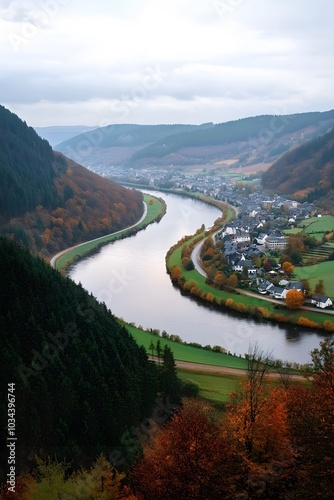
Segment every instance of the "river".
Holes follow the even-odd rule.
[[[69,275],[75,282],[79,282],[99,300],[105,302],[107,306],[115,315],[144,328],[154,328],[178,335],[187,342],[197,342],[203,345],[219,345],[234,353],[243,355],[248,352],[249,346],[256,342],[265,353],[270,353],[276,358],[292,362],[305,363],[310,361],[309,353],[325,337],[322,333],[306,330],[291,326],[260,323],[245,317],[239,317],[232,313],[212,310],[181,294],[179,290],[173,287],[165,268],[165,256],[168,249],[184,235],[192,234],[204,223],[206,227],[211,227],[214,220],[222,213],[217,209],[200,201],[172,194],[153,192],[150,192],[165,199],[167,206],[167,212],[160,222],[152,224],[132,237],[112,243],[104,247],[97,253],[80,261],[70,269]]]

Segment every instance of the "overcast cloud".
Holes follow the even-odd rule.
[[[334,5],[332,0],[173,0],[96,0],[92,1],[78,0],[0,0],[0,81],[1,103],[33,126],[70,125],[105,125],[111,123],[188,123],[219,122],[266,113],[289,113],[332,109],[334,81],[333,33]]]

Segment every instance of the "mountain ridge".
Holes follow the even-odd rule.
[[[123,166],[127,168],[138,168],[154,166],[201,164],[237,157],[241,166],[247,164],[267,161],[272,162],[289,149],[326,131],[328,127],[334,124],[334,109],[324,112],[299,113],[288,115],[263,115],[235,120],[218,124],[209,123],[198,125],[186,125],[183,131],[180,125],[169,125],[169,134],[162,135],[164,131],[161,125],[150,126],[140,125],[112,125],[100,128],[73,138],[56,146],[56,149],[77,161],[92,168],[102,165],[107,166]],[[157,141],[153,135],[158,131],[160,126],[160,134]]]

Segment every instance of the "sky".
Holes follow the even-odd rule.
[[[334,65],[334,0],[59,0],[0,0],[0,104],[17,114],[31,126],[79,125],[100,126],[116,123],[156,124],[161,123],[218,123],[261,114],[286,114],[334,109]]]

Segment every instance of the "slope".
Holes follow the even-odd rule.
[[[241,166],[263,162],[271,163],[285,151],[325,131],[334,124],[334,110],[324,112],[315,112],[286,115],[263,115],[217,124],[209,123],[198,126],[183,126],[177,125],[161,126],[115,125],[98,129],[84,134],[58,145],[57,149],[73,159],[93,168],[104,166],[118,166],[136,168],[154,166],[184,165],[210,163],[225,159],[236,158]]]
[[[127,189],[109,180],[103,179],[51,149],[47,141],[41,139],[33,129],[8,110],[1,106],[0,111],[0,231],[29,248],[32,253],[47,257],[67,246],[121,229],[136,222],[143,213],[142,193]]]
[[[328,209],[334,210],[334,201],[333,197],[334,191],[334,128],[326,133],[310,141],[309,141],[287,153],[280,158],[263,175],[262,180],[262,184],[265,190],[291,196],[303,200],[314,201]]]
[[[17,471],[32,462],[36,453],[42,458],[55,455],[60,459],[66,458],[82,465],[94,459],[98,453],[111,451],[118,444],[123,433],[149,413],[154,403],[157,384],[155,366],[149,362],[144,348],[138,346],[126,329],[119,324],[104,304],[99,303],[81,287],[68,278],[64,278],[41,259],[32,256],[13,242],[0,237],[0,329],[1,343],[0,366],[1,391],[0,402],[1,442],[6,443],[7,423],[7,384],[15,383],[15,415],[18,440],[17,453]],[[8,469],[6,446],[1,446],[1,463],[6,474]]]

